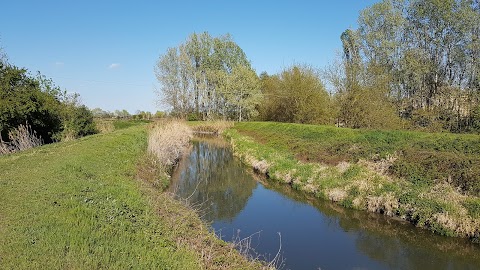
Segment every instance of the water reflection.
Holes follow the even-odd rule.
[[[184,157],[175,171],[172,178],[173,180],[170,190],[182,198],[187,198],[194,204],[202,204],[202,209],[205,209],[204,219],[209,222],[216,220],[221,220],[230,221],[242,211],[257,184],[240,164],[239,161],[234,159],[227,143],[222,140],[205,138],[200,141],[194,141],[191,148]]]
[[[240,163],[233,158],[228,146],[220,140],[203,140],[194,143],[190,151],[185,157],[175,172],[171,189],[184,198],[188,198],[193,203],[203,203],[206,210],[205,220],[211,222],[214,229],[222,231],[222,235],[225,240],[231,240],[240,229],[240,237],[256,234],[251,243],[258,253],[275,255],[279,247],[278,231],[282,236],[282,250],[286,268],[295,269],[371,269],[480,269],[480,247],[463,240],[443,237],[415,228],[410,224],[384,217],[380,215],[345,209],[337,205],[316,199],[297,192],[288,187],[259,179],[254,179]]]

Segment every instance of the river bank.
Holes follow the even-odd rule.
[[[237,123],[233,129],[227,130],[224,134],[231,142],[235,155],[258,172],[273,180],[288,184],[297,190],[325,199],[333,201],[345,207],[379,213],[409,221],[418,227],[425,228],[442,235],[470,238],[473,242],[478,242],[480,235],[480,201],[476,193],[476,162],[480,139],[474,135],[429,134],[410,132],[398,132],[360,131],[330,127],[291,124],[269,123]],[[469,177],[455,179],[457,171],[470,173]],[[440,166],[435,174],[435,163],[450,168],[451,172]],[[468,181],[461,188],[455,181]],[[425,162],[435,162],[427,168]],[[432,154],[426,157],[426,153]]]
[[[22,152],[0,157],[0,265],[6,269],[28,269],[37,268],[60,269],[110,268],[121,269],[129,268],[142,269],[245,269],[259,268],[256,263],[247,260],[238,253],[232,245],[219,240],[201,220],[195,211],[166,193],[160,192],[160,187],[142,179],[139,173],[147,147],[147,125],[138,125],[103,134],[99,134],[68,142],[47,145]]]

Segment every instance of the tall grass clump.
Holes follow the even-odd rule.
[[[151,130],[148,139],[148,153],[154,156],[158,164],[167,170],[176,164],[183,153],[184,149],[188,146],[189,142],[192,137],[192,131],[189,126],[182,122],[178,121],[170,121],[158,124]]]
[[[41,137],[37,135],[36,131],[33,130],[30,125],[26,124],[24,125],[22,124],[12,130],[8,134],[9,142],[4,142],[0,136],[0,155],[3,155],[16,152],[25,150],[39,146],[43,145],[43,141]]]

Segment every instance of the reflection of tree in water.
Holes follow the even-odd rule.
[[[233,157],[231,150],[224,144],[215,141],[207,140],[203,140],[194,142],[190,152],[186,154],[173,174],[172,184],[170,190],[175,192],[180,198],[188,198],[192,204],[202,204],[205,211],[204,219],[207,221],[220,220],[232,220],[245,206],[257,183],[251,176],[246,173],[244,167],[237,161]]]
[[[278,192],[288,195],[291,199],[309,204],[317,208],[329,221],[332,226],[341,228],[356,235],[356,245],[358,250],[373,259],[384,264],[388,269],[477,269],[480,264],[480,246],[469,242],[464,239],[457,239],[435,235],[429,231],[414,227],[409,223],[377,214],[347,209],[333,203],[302,194],[287,186],[266,181],[265,186]]]

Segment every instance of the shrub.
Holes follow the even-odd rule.
[[[60,140],[65,140],[74,139],[85,136],[97,133],[98,132],[96,128],[95,123],[93,120],[93,115],[91,111],[85,106],[65,105],[63,116],[63,130],[60,135]]]
[[[0,130],[2,139],[7,140],[9,132],[27,122],[46,143],[52,142],[56,133],[60,132],[62,127],[60,111],[60,102],[57,97],[57,92],[51,89],[42,90],[41,81],[30,76],[25,69],[20,69],[16,67],[0,63]]]
[[[201,120],[201,118],[199,114],[195,113],[189,113],[187,116],[187,121],[197,121]]]

